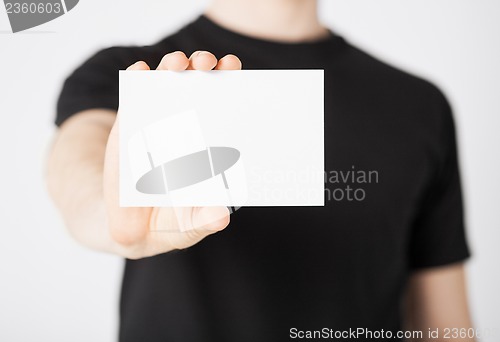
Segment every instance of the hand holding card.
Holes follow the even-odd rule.
[[[161,254],[176,249],[181,249],[189,247],[197,243],[207,236],[224,229],[229,223],[229,211],[225,206],[211,207],[134,207],[124,208],[119,206],[119,138],[122,134],[119,130],[121,118],[121,110],[109,136],[105,157],[103,189],[108,221],[107,223],[112,239],[119,246],[111,247],[116,253],[132,259],[141,258]],[[213,68],[231,70],[241,68],[241,63],[237,57],[230,55],[218,60],[211,54],[207,52],[195,52],[189,59],[181,52],[175,52],[165,56],[156,70],[172,70],[179,71],[187,69],[198,70],[209,70]],[[139,72],[151,70],[145,62],[138,62],[126,69],[131,72]],[[161,94],[163,99],[165,94]],[[140,115],[141,111],[136,114]]]

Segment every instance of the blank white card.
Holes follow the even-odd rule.
[[[126,207],[180,206],[324,206],[324,87],[322,70],[244,70],[240,71],[187,71],[181,72],[159,71],[120,71],[120,101],[119,105],[120,127],[120,205]]]

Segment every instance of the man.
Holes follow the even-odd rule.
[[[388,331],[395,335],[405,328],[423,334],[412,336],[417,340],[432,340],[427,331],[438,329],[442,339],[446,328],[467,328],[471,327],[466,298],[463,262],[469,255],[463,227],[461,194],[453,122],[450,109],[443,95],[431,84],[386,65],[356,48],[321,25],[317,17],[317,1],[293,0],[213,0],[205,14],[173,35],[152,46],[144,47],[119,47],[103,50],[88,60],[66,80],[58,105],[57,124],[60,128],[49,160],[48,182],[50,191],[74,237],[91,248],[117,254],[127,258],[122,290],[120,317],[120,341],[283,341],[327,328],[339,332],[360,328],[373,332]],[[133,70],[239,70],[242,64],[247,69],[325,69],[325,145],[326,207],[290,208],[243,208],[230,217],[226,208],[184,208],[182,228],[171,208],[120,208],[118,204],[118,69]],[[375,170],[376,181],[358,183],[331,175],[355,170]],[[361,187],[366,195],[362,200],[339,198],[337,190]],[[176,233],[156,232],[159,228],[180,231]],[[360,340],[371,340],[366,334]]]

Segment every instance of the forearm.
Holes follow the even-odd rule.
[[[176,249],[184,249],[225,228],[230,223],[229,212],[226,207],[189,207],[179,208],[119,207],[119,128],[116,122],[116,112],[108,110],[90,110],[74,115],[61,126],[54,142],[48,162],[47,179],[49,191],[71,233],[79,242],[91,248],[116,254],[127,258],[136,259],[166,253]],[[235,55],[228,55],[218,60],[212,53],[197,51],[189,59],[181,50],[164,56],[156,70],[181,71],[185,69],[207,71],[212,69],[221,70],[241,70],[241,62]],[[126,69],[130,71],[151,70],[145,62],[139,61]]]
[[[109,231],[106,226],[106,212],[103,197],[103,171],[105,151],[109,133],[114,122],[116,113],[105,110],[92,110],[77,114],[64,123],[56,135],[48,161],[47,174],[47,183],[49,191],[56,205],[60,211],[67,227],[76,240],[88,247],[99,250],[112,251],[113,242],[109,235]]]
[[[409,340],[407,341],[427,341],[431,342],[446,341],[475,342],[475,338],[456,338],[453,336],[444,337],[446,329],[463,329],[467,330],[473,326],[470,317],[467,299],[466,283],[465,278],[464,267],[462,263],[416,272],[411,276],[408,285],[408,289],[406,305],[406,324],[405,329],[412,331],[422,331],[424,334],[423,339]],[[428,336],[429,329],[432,331],[438,330],[440,335],[437,338]]]

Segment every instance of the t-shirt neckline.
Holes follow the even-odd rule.
[[[237,41],[248,46],[263,47],[271,49],[277,49],[281,50],[286,49],[295,49],[299,50],[306,49],[310,51],[316,49],[323,49],[327,47],[331,47],[332,43],[338,43],[343,39],[329,30],[328,36],[317,40],[298,42],[287,42],[265,39],[254,37],[233,31],[216,23],[212,20],[203,14],[202,14],[191,24],[203,32],[218,37],[223,40],[227,39],[229,41]]]

